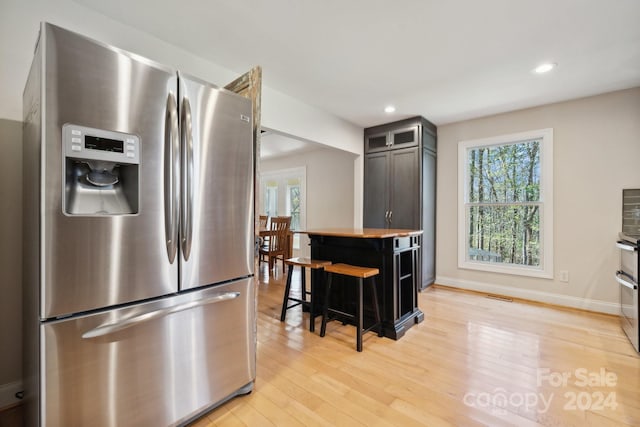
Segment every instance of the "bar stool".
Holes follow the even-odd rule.
[[[378,336],[382,337],[383,333],[378,302],[375,278],[379,273],[379,269],[375,268],[354,266],[347,264],[339,263],[324,267],[327,274],[326,291],[320,336],[324,338],[329,312],[355,321],[357,332],[357,337],[356,348],[358,352],[362,352],[362,334],[377,327],[378,329]],[[355,315],[338,310],[330,308],[329,305],[333,274],[357,278],[357,292],[356,311]],[[371,278],[370,282],[372,291],[372,308],[374,312],[376,322],[368,328],[363,329],[363,293],[364,279]]]
[[[310,332],[314,332],[315,328],[315,307],[313,295],[314,293],[314,284],[312,280],[310,292],[306,290],[306,279],[305,268],[309,268],[314,270],[318,269],[322,269],[332,264],[331,261],[318,260],[302,257],[295,257],[284,260],[284,264],[289,266],[285,290],[284,295],[280,320],[284,321],[286,317],[286,311],[291,308],[301,305],[308,308],[310,313]],[[295,266],[301,266],[301,298],[289,297],[291,285],[292,273]],[[296,303],[288,306],[289,301],[293,301]]]

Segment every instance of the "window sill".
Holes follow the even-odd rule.
[[[534,267],[498,265],[491,263],[471,261],[463,261],[458,263],[458,267],[462,269],[496,273],[501,274],[506,274],[536,278],[549,279],[553,279],[553,272]]]

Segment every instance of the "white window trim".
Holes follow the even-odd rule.
[[[543,129],[479,139],[460,141],[458,145],[458,267],[464,269],[470,269],[491,272],[553,279],[553,216],[553,128]],[[542,139],[540,150],[541,176],[540,201],[542,205],[540,216],[541,236],[541,265],[537,267],[511,265],[467,260],[467,233],[468,227],[466,215],[466,206],[468,190],[468,183],[466,166],[468,149],[505,144],[511,144],[532,139]]]

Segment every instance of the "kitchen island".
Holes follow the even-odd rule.
[[[334,263],[345,263],[360,266],[379,268],[380,272],[376,279],[384,336],[397,340],[414,324],[424,320],[424,315],[417,305],[417,292],[421,271],[420,267],[421,251],[420,246],[422,230],[361,228],[328,228],[307,230],[302,233],[309,234],[312,258],[332,261]],[[352,286],[339,286],[344,290],[330,302],[332,306],[339,306],[348,311],[355,300],[355,293]],[[314,283],[323,283],[323,271],[313,271],[311,279]],[[314,286],[318,293],[313,297],[322,303],[323,293],[318,286]],[[365,316],[365,321],[373,321],[372,316]]]

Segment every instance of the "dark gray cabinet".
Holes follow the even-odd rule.
[[[419,229],[423,230],[420,259],[421,273],[420,288],[424,288],[435,281],[435,221],[436,167],[436,126],[420,116],[409,119],[364,129],[365,152],[364,175],[364,227],[377,228],[392,228]]]
[[[378,128],[383,127],[379,132],[375,131],[370,134],[365,136],[365,152],[370,153],[380,151],[386,151],[390,149],[395,149],[413,147],[418,146],[420,141],[419,128],[413,124],[409,124],[408,126],[391,129],[387,129],[385,125],[375,127]]]

